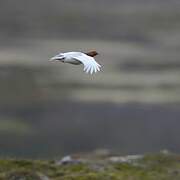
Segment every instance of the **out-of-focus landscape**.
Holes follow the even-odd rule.
[[[153,0],[149,1],[141,0],[101,0],[97,1],[93,0],[60,1],[56,0],[51,1],[45,0],[28,1],[20,0],[13,1],[7,0],[0,0],[0,156],[5,156],[33,158],[52,158],[68,154],[93,151],[97,149],[105,149],[122,154],[136,154],[159,151],[165,149],[178,153],[180,149],[179,137],[180,133],[180,2],[176,0]],[[94,75],[88,75],[83,72],[83,67],[66,64],[47,62],[50,58],[59,52],[74,51],[80,51],[84,52],[95,49],[101,54],[96,59],[102,66],[102,71]]]

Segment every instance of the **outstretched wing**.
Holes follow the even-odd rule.
[[[94,58],[87,55],[83,53],[79,54],[79,55],[75,57],[75,55],[73,58],[81,62],[84,66],[84,71],[87,73],[93,74],[94,72],[97,73],[95,72],[100,71],[100,69],[101,65],[96,62]]]

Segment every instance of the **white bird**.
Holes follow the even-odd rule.
[[[99,54],[95,51],[91,51],[87,53],[79,52],[72,52],[60,53],[57,55],[51,58],[50,61],[58,61],[66,63],[68,63],[76,65],[83,64],[84,66],[84,70],[86,73],[90,73],[91,74],[95,73],[100,70],[101,65],[96,62],[94,58],[94,56],[98,55]]]

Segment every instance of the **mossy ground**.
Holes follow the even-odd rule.
[[[54,161],[40,160],[35,160],[1,159],[0,162],[0,180],[180,180],[180,156],[172,154],[164,154],[160,153],[158,154],[154,154],[146,155],[142,158],[132,163],[113,163],[106,160],[97,161],[92,161],[85,163],[58,165]]]

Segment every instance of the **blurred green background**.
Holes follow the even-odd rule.
[[[180,2],[176,0],[154,0],[150,1],[142,0],[98,0],[67,0],[33,0],[29,1],[19,0],[14,1],[8,0],[0,0],[0,156],[31,157],[54,157],[71,153],[91,151],[97,149],[109,149],[123,154],[151,152],[167,149],[176,152],[180,151],[179,137],[180,133]],[[96,59],[102,66],[102,72],[92,76],[85,74],[82,66],[75,66],[67,64],[48,62],[49,58],[60,52],[73,51],[80,51],[85,52],[95,49],[101,54]]]

